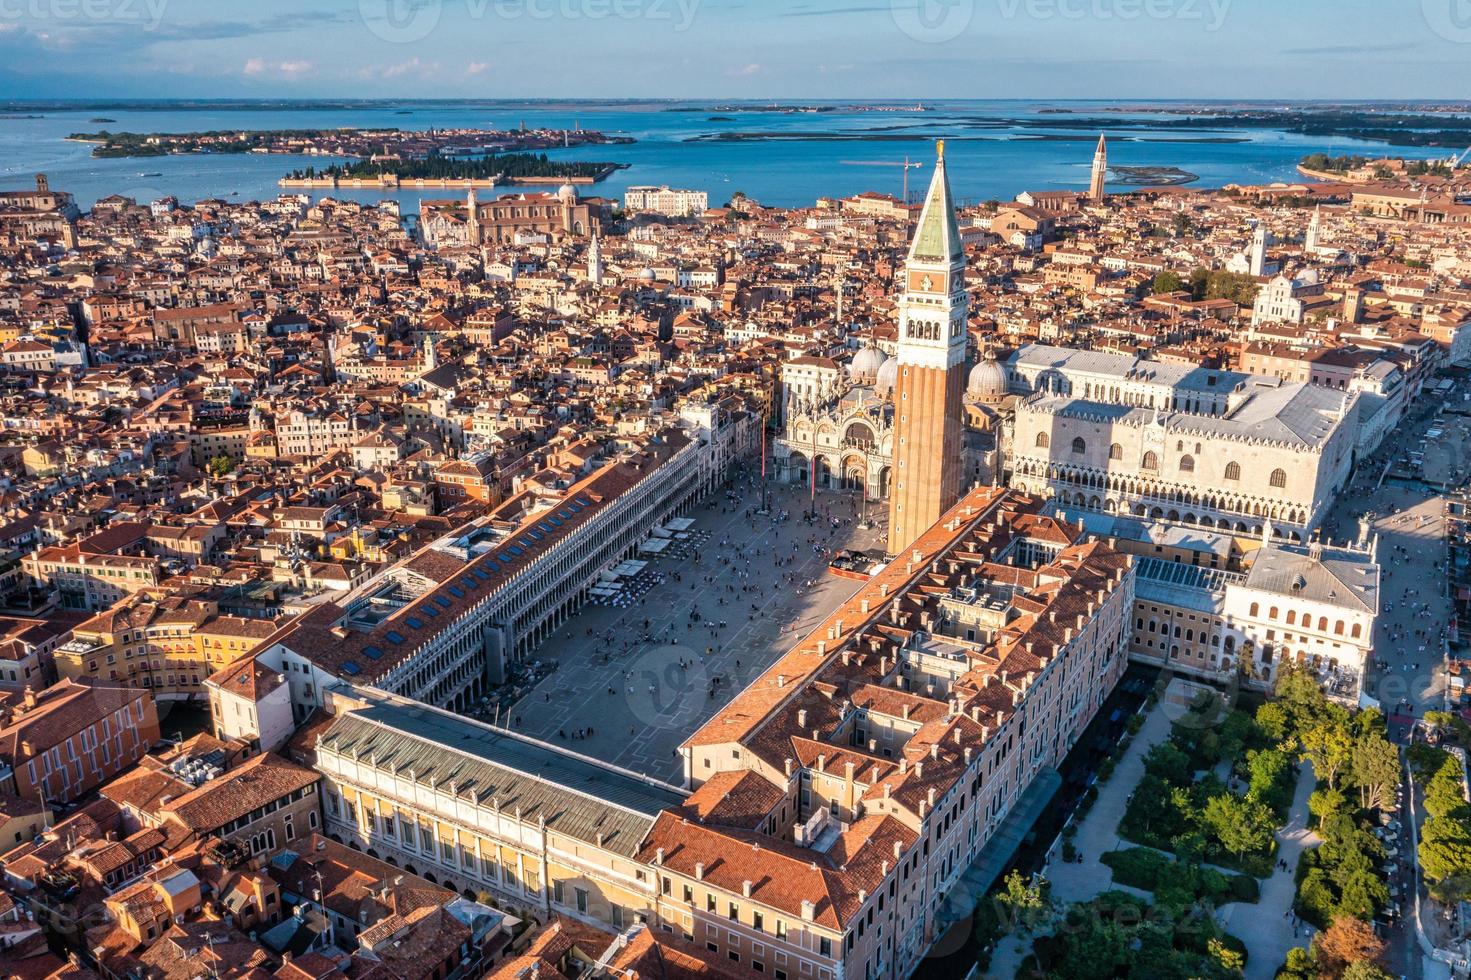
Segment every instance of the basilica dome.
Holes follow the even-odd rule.
[[[888,359],[878,348],[870,346],[862,349],[852,359],[849,370],[850,376],[853,380],[873,381],[877,375]]]
[[[981,402],[992,403],[1001,401],[1008,394],[1008,385],[1006,371],[997,361],[994,352],[988,350],[971,371],[968,378],[967,393],[970,398]]]
[[[893,391],[897,381],[897,359],[888,357],[876,371],[874,387],[879,394],[886,394]]]

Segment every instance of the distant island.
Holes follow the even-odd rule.
[[[89,123],[100,124],[115,123],[117,119],[101,116],[90,118]]]
[[[605,135],[591,130],[516,129],[512,130],[457,129],[403,130],[394,127],[367,129],[343,127],[320,129],[250,130],[223,130],[181,133],[79,132],[70,134],[66,139],[95,144],[91,154],[98,158],[147,157],[181,154],[226,154],[259,153],[296,154],[362,158],[423,159],[441,155],[447,156],[502,153],[573,146],[632,143],[631,137]]]
[[[1114,166],[1110,168],[1111,179],[1117,183],[1144,186],[1179,186],[1200,180],[1199,175],[1173,166]]]
[[[1315,137],[1346,138],[1386,143],[1394,146],[1463,148],[1471,144],[1471,117],[1440,113],[1399,113],[1344,109],[1271,109],[1243,108],[1218,111],[1189,109],[1157,110],[1170,118],[1156,119],[1071,116],[1066,123],[1048,119],[975,116],[959,122],[967,127],[984,129],[1004,127],[1081,130],[1093,132],[1129,129],[1196,130],[1263,129]]]
[[[683,142],[801,142],[806,141],[823,142],[827,141],[876,142],[930,142],[941,138],[959,142],[989,141],[992,137],[937,134],[908,133],[874,130],[850,130],[846,131],[779,131],[750,131],[710,133],[686,137]]]
[[[673,106],[663,110],[667,112],[684,113],[716,113],[721,114],[744,113],[826,113],[838,111],[839,107],[831,105],[782,105],[776,104],[764,105],[742,104],[711,106]]]
[[[367,160],[319,168],[308,167],[292,171],[280,182],[285,186],[361,181],[395,184],[412,181],[462,181],[488,184],[544,183],[557,182],[590,183],[600,181],[629,165],[621,163],[550,160],[545,154],[507,154],[473,158],[436,157],[422,160]]]
[[[0,120],[26,120],[41,119],[46,117],[41,115],[31,114],[0,114]]]

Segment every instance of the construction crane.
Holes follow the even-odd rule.
[[[844,165],[861,166],[896,167],[903,167],[903,201],[907,206],[909,202],[908,185],[908,172],[912,169],[917,169],[923,166],[923,162],[911,162],[907,155],[904,161],[855,161],[849,160],[841,161]]]
[[[1449,167],[1452,172],[1460,167],[1462,163],[1471,152],[1470,146],[1459,155],[1449,159]]]

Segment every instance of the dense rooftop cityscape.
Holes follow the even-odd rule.
[[[42,174],[0,193],[0,632],[0,975],[28,980],[630,977],[1299,976],[1464,975],[1471,854],[1459,739],[1466,729],[1471,303],[1471,168],[1384,156],[1265,184],[1110,188],[1109,139],[1098,138],[1087,191],[1017,188],[1014,200],[959,203],[941,141],[910,194],[868,192],[790,207],[653,184],[607,198],[591,180],[540,189],[448,185],[413,211],[290,187],[271,200],[78,199]],[[1109,918],[1133,900],[1153,927]]]

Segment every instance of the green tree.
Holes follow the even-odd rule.
[[[1316,960],[1308,949],[1296,947],[1288,950],[1284,966],[1278,973],[1276,980],[1318,980],[1319,972]]]
[[[234,460],[228,454],[220,454],[211,458],[208,462],[209,470],[214,477],[220,478],[226,475],[232,471],[234,467]]]
[[[1013,869],[1004,880],[1002,889],[997,893],[996,898],[1005,921],[1009,922],[1013,931],[1021,935],[1028,935],[1042,924],[1050,913],[1049,884],[1045,877],[1036,874],[1025,879],[1017,869]]]
[[[1370,919],[1387,904],[1389,897],[1387,886],[1381,878],[1372,870],[1356,870],[1343,881],[1338,907],[1338,913],[1362,919]]]
[[[1310,813],[1318,819],[1320,828],[1330,816],[1342,812],[1347,802],[1344,794],[1339,789],[1318,789],[1310,794],[1308,805]]]
[[[1182,288],[1183,282],[1178,274],[1169,270],[1164,270],[1156,275],[1152,284],[1152,292],[1156,294],[1166,294],[1176,292]]]
[[[1249,775],[1247,799],[1272,805],[1277,803],[1278,787],[1290,765],[1288,755],[1276,749],[1251,750],[1247,757],[1247,767]],[[1236,753],[1229,753],[1228,758],[1234,758]]]
[[[1162,742],[1152,748],[1145,757],[1144,764],[1146,772],[1152,774],[1167,783],[1178,786],[1189,784],[1191,777],[1191,768],[1189,756],[1170,742]]]
[[[1349,738],[1346,721],[1330,715],[1318,719],[1299,733],[1303,756],[1311,762],[1316,775],[1324,780],[1329,787],[1336,787],[1339,773],[1349,764],[1353,753],[1353,744]]]
[[[1394,980],[1393,975],[1371,960],[1360,960],[1349,964],[1345,969],[1340,980]]]
[[[1258,727],[1270,738],[1279,742],[1288,738],[1292,728],[1292,719],[1286,704],[1279,700],[1264,702],[1258,709],[1255,717]]]
[[[1246,853],[1264,851],[1269,848],[1272,840],[1273,819],[1270,811],[1262,804],[1250,802],[1227,793],[1212,797],[1206,804],[1201,816],[1204,825],[1226,850],[1239,858]]]
[[[1450,875],[1435,883],[1431,888],[1431,892],[1438,901],[1448,905],[1454,905],[1459,902],[1471,900],[1471,873],[1459,873]]]
[[[1471,874],[1471,840],[1466,839],[1464,835],[1460,838],[1438,836],[1433,838],[1430,833],[1431,826],[1438,821],[1433,818],[1426,821],[1425,830],[1426,836],[1421,840],[1418,853],[1420,866],[1428,879],[1436,882],[1453,877]]]
[[[1398,750],[1381,734],[1375,732],[1360,738],[1354,745],[1350,765],[1350,777],[1359,790],[1361,809],[1381,808],[1393,795],[1393,790],[1399,783],[1401,772]]]
[[[1239,973],[1244,970],[1246,959],[1244,954],[1227,946],[1219,938],[1211,938],[1207,944],[1208,953],[1224,970]]]

